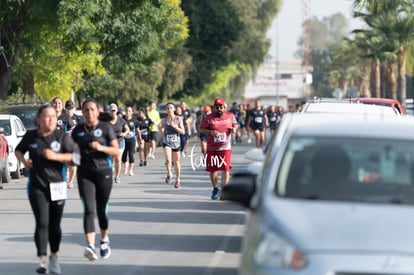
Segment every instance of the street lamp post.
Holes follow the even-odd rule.
[[[276,39],[276,71],[275,75],[276,91],[276,105],[279,105],[279,67],[279,43],[278,26],[278,19],[276,19]]]

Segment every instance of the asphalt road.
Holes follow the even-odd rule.
[[[59,258],[63,274],[190,274],[204,275],[221,274],[237,274],[241,245],[241,238],[244,230],[245,210],[239,205],[223,201],[214,201],[210,200],[211,188],[208,174],[201,165],[200,148],[195,139],[191,142],[195,144],[193,157],[187,156],[182,159],[182,171],[181,188],[177,189],[164,183],[165,172],[162,148],[157,148],[156,159],[150,161],[147,167],[134,167],[135,176],[121,175],[121,184],[114,184],[109,206],[110,224],[110,236],[112,255],[108,260],[100,259],[94,262],[90,262],[82,256],[85,244],[82,226],[82,207],[76,184],[74,189],[69,190],[69,198],[66,203],[62,224],[63,236],[59,254]],[[4,189],[0,191],[0,274],[34,274],[38,263],[33,238],[34,220],[26,194],[27,177],[4,185]],[[241,144],[233,147],[233,172],[244,170],[247,163],[243,156],[246,150],[253,148],[253,144]]]

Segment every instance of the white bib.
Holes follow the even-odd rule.
[[[214,137],[214,142],[224,142],[226,139],[226,133],[220,133]]]
[[[260,117],[255,117],[255,119],[254,119],[256,123],[262,123],[263,120],[262,119],[264,118]]]
[[[167,135],[166,138],[167,138],[167,142],[176,142],[178,140],[178,136],[175,134],[170,134],[172,135]]]
[[[65,182],[52,182],[54,183],[50,183],[50,187],[51,199],[52,201],[63,200],[67,199],[67,183]]]

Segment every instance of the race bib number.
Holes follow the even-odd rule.
[[[129,132],[125,135],[125,138],[133,138],[134,136],[134,132],[131,131]]]
[[[67,199],[67,183],[65,182],[53,182],[55,183],[50,183],[50,187],[51,199],[53,201],[63,200]]]
[[[272,121],[276,121],[276,117],[272,117],[271,116],[270,121],[274,122]]]
[[[178,135],[172,134],[174,135],[168,135],[166,136],[167,140],[167,142],[172,142],[170,143],[174,142],[177,142],[178,138]]]
[[[263,118],[261,117],[255,117],[254,121],[257,123],[262,123],[263,122]]]
[[[214,137],[214,142],[224,142],[226,139],[226,134],[224,133],[220,133]]]
[[[148,135],[148,130],[146,129],[141,129],[143,130],[139,130],[141,131],[141,135]]]

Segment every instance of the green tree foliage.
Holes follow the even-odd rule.
[[[7,12],[1,12],[1,41],[4,41],[3,37],[13,37],[1,51],[8,58],[0,60],[0,67],[4,69],[0,73],[0,77],[13,74],[14,81],[21,87],[28,76],[33,75],[33,84],[37,92],[46,100],[52,95],[60,95],[64,98],[69,97],[71,91],[80,92],[78,96],[93,95],[103,99],[110,98],[122,98],[132,102],[148,96],[157,97],[156,87],[162,82],[162,64],[169,51],[188,37],[187,20],[180,7],[180,0],[157,0],[133,1],[87,0],[83,1],[71,0],[33,2],[29,1],[11,1],[4,2]],[[10,89],[10,81],[3,81],[3,93]]]
[[[83,43],[76,43],[70,38],[72,37],[69,26],[78,20],[65,20],[65,7],[66,2],[50,0],[41,2],[25,1],[10,1],[4,5],[8,11],[6,16],[2,16],[1,33],[1,40],[10,50],[6,50],[7,54],[12,56],[13,63],[7,67],[7,72],[0,71],[0,78],[9,74],[15,83],[22,88],[25,94],[37,93],[44,100],[48,100],[52,97],[58,95],[64,98],[69,98],[71,91],[75,90],[82,86],[81,76],[87,71],[91,74],[105,72],[100,65],[99,44],[86,38]],[[4,82],[0,94],[6,94],[10,87],[10,82]],[[83,13],[91,12],[86,4],[92,1],[85,1],[82,9],[78,7]],[[4,60],[0,60],[0,66],[5,65]],[[13,37],[13,40],[3,39]],[[95,15],[100,12],[96,10]]]
[[[321,20],[316,17],[311,18],[311,57],[313,69],[313,82],[312,87],[315,96],[322,97],[332,97],[332,91],[341,86],[344,81],[343,76],[345,69],[341,59],[333,55],[335,48],[339,50],[339,45],[342,44],[347,34],[348,28],[347,20],[342,13],[336,13]],[[301,46],[303,38],[298,41]]]
[[[266,33],[280,6],[281,0],[203,0],[199,1],[161,0],[50,0],[40,1],[18,0],[0,0],[0,97],[6,97],[8,92],[13,92],[12,83],[26,94],[37,94],[45,101],[57,95],[67,99],[73,91],[79,101],[90,95],[102,101],[114,100],[137,105],[153,99],[163,100],[183,97],[195,100],[222,95],[235,98],[241,97],[244,86],[262,61],[270,46]]]
[[[97,77],[92,75],[88,80],[92,83],[80,91],[81,95],[92,94],[97,94],[97,98],[103,100],[114,100],[122,98],[122,101],[133,104],[145,100],[157,98],[158,94],[157,88],[163,81],[162,75],[164,70],[162,65],[168,57],[168,52],[185,40],[188,35],[187,20],[179,6],[180,2],[176,0],[160,1],[132,1],[111,1],[111,6],[107,13],[94,18],[95,38],[101,45],[102,62],[108,74],[103,82],[101,76]],[[101,82],[104,86],[100,87]]]
[[[254,74],[255,70],[262,61],[270,46],[270,42],[266,37],[266,33],[274,17],[279,9],[281,1],[275,0],[260,1],[248,0],[243,1],[219,0],[206,0],[196,1],[184,0],[182,5],[183,9],[190,20],[190,36],[186,44],[193,61],[194,70],[186,81],[183,89],[177,96],[190,96],[198,100],[213,92],[215,96],[226,94],[231,94],[233,98],[241,97],[241,90],[231,90],[243,86],[247,83],[247,75]],[[236,81],[243,81],[243,84],[237,84]],[[234,74],[229,77],[229,73]]]
[[[183,85],[185,81],[189,76],[193,69],[192,58],[188,53],[188,49],[184,47],[178,47],[173,49],[169,52],[168,57],[163,60],[164,61],[162,65],[164,69],[163,76],[163,81],[158,88],[159,95],[158,96],[160,102],[164,102],[169,99],[174,97],[175,93],[183,89]]]
[[[406,51],[406,48],[410,48],[413,42],[414,28],[414,21],[413,17],[414,9],[414,1],[410,0],[380,1],[376,0],[355,0],[354,5],[355,11],[353,16],[362,18],[369,27],[365,30],[356,30],[376,39],[376,45],[382,45],[382,48],[369,48],[367,44],[365,49],[371,52],[378,52],[377,57],[377,63],[382,63],[384,74],[372,74],[373,78],[383,76],[381,81],[377,80],[370,82],[383,83],[381,89],[386,97],[398,98],[404,105],[406,96],[406,60],[410,60],[411,51]],[[378,84],[375,93],[378,97]],[[397,65],[398,69],[397,73],[394,68]]]

